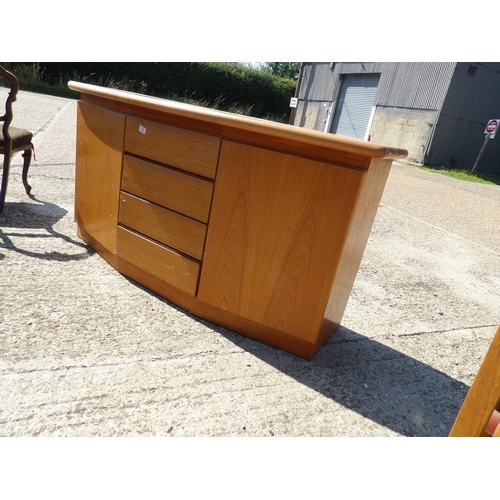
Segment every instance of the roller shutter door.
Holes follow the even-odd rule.
[[[379,74],[373,74],[359,75],[344,75],[339,97],[332,123],[331,132],[339,135],[361,139],[364,139],[368,127],[380,76]]]

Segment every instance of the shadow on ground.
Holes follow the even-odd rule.
[[[444,437],[448,435],[469,389],[467,385],[434,368],[388,346],[341,326],[337,332],[312,360],[308,361],[253,340],[197,317],[166,300],[158,297],[170,306],[222,335],[234,344],[302,384],[372,421],[404,436],[413,437]],[[148,293],[158,296],[141,285],[128,280]]]
[[[33,196],[29,197],[38,203],[19,203],[9,202],[5,203],[4,209],[0,216],[0,260],[6,256],[1,253],[1,249],[8,249],[27,256],[40,259],[61,261],[80,260],[88,257],[94,253],[90,248],[82,242],[73,239],[62,233],[55,230],[54,226],[67,214],[66,210],[54,204],[38,200]],[[80,253],[53,251],[44,239],[56,238],[83,250]],[[41,240],[36,246],[40,251],[33,251],[34,244],[22,245],[25,238]]]
[[[404,436],[447,436],[458,413],[469,387],[461,382],[411,357],[381,343],[342,327],[338,331],[313,359],[309,362],[230,332],[219,327],[214,328],[236,344],[297,381],[370,420]]]

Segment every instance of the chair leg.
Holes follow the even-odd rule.
[[[8,180],[10,168],[11,156],[10,152],[4,155],[4,162],[2,176],[2,180],[0,192],[0,213],[2,213],[4,207],[6,195]]]
[[[29,195],[31,191],[31,187],[28,182],[27,179],[28,172],[30,165],[32,153],[32,147],[30,144],[30,146],[22,155],[24,159],[22,174],[22,181],[25,188],[26,193]]]

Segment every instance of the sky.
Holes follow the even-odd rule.
[[[62,9],[56,0],[28,1],[30,15],[23,18],[22,43],[4,44],[2,55],[5,61],[254,61],[434,61],[497,60],[496,16],[488,14],[488,7],[468,4],[466,9],[442,10],[436,1],[421,0],[410,9],[403,10],[395,1],[345,3],[340,5],[313,0],[301,5],[255,0],[247,6],[228,10],[228,3],[218,1],[193,3],[188,10],[182,2],[152,8],[138,9],[100,0],[86,0],[84,8]],[[2,29],[4,40],[18,40],[21,32],[18,23],[7,23]],[[471,18],[481,21],[471,23]]]

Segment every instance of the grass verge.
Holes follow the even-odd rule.
[[[472,182],[482,183],[489,184],[500,185],[500,176],[492,174],[488,174],[477,172],[473,174],[465,170],[456,170],[441,168],[440,169],[423,166],[419,168],[421,168],[424,170],[445,175],[461,180]]]

